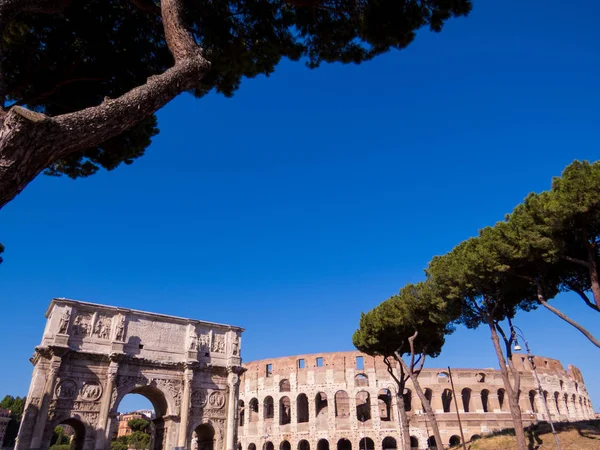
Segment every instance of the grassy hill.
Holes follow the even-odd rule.
[[[569,423],[561,423],[555,425],[562,450],[600,450],[600,420]],[[516,445],[514,435],[514,430],[506,430],[487,437],[486,437],[467,444],[467,449],[472,450],[516,450]],[[549,425],[546,423],[540,423],[536,430],[525,433],[529,441],[529,450],[558,450]],[[463,449],[462,445],[452,449]]]

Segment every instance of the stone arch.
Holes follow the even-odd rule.
[[[317,450],[330,450],[330,448],[329,443],[327,439],[320,439],[317,443]]]
[[[437,446],[436,441],[434,436],[430,436],[427,440],[427,447],[430,449],[437,449]]]
[[[350,417],[350,408],[349,397],[346,391],[341,390],[336,392],[334,399],[335,403],[335,414],[336,418],[346,418]]]
[[[342,438],[338,441],[337,446],[337,450],[352,450],[352,446],[351,441],[345,438]]]
[[[322,392],[318,392],[315,397],[315,406],[316,416],[318,417],[322,416],[327,417],[328,411],[328,402],[326,393]]]
[[[502,388],[501,388],[497,390],[497,395],[499,408],[502,412],[507,410],[506,399],[506,391]]]
[[[354,376],[354,386],[357,387],[368,387],[369,383],[369,381],[367,375],[363,373],[360,373]]]
[[[477,434],[475,434],[471,436],[470,440],[471,442],[475,441],[479,439],[481,439],[481,435]]]
[[[472,392],[470,388],[464,388],[461,392],[462,401],[463,407],[464,412],[466,413],[470,412],[470,404],[471,396]]]
[[[279,449],[282,450],[291,450],[291,445],[289,441],[285,440],[283,440],[280,444]]]
[[[404,393],[403,396],[405,412],[406,411],[408,412],[412,410],[412,392],[410,389],[406,388]]]
[[[279,401],[279,425],[288,425],[291,421],[291,403],[289,397],[283,395]]]
[[[371,404],[370,399],[370,395],[367,391],[359,391],[356,395],[356,418],[361,421],[366,421],[371,419],[370,404]]]
[[[561,414],[562,412],[560,408],[559,401],[559,395],[561,395],[557,392],[554,392],[553,396],[554,398],[554,405],[558,414]]]
[[[451,446],[455,446],[460,445],[461,441],[459,436],[457,435],[452,435],[449,440],[449,445]]]
[[[433,394],[432,390],[429,388],[425,388],[424,393],[424,397],[426,398],[430,405],[431,406]],[[423,409],[425,409],[425,407],[426,406],[422,405]]]
[[[248,446],[248,449],[246,450],[256,450],[256,445],[254,443],[250,443]]]
[[[382,450],[395,450],[397,447],[397,443],[395,438],[388,436],[383,439],[382,444]],[[411,439],[411,448],[412,446],[412,437]]]
[[[63,419],[59,419],[54,421],[54,425],[52,425],[51,430],[53,431],[56,426],[62,425],[66,425],[72,428],[74,432],[73,440],[71,446],[71,450],[83,450],[85,443],[86,439],[93,437],[93,427],[85,423],[78,417],[72,417]]]
[[[564,404],[565,412],[566,415],[570,415],[569,400],[568,396],[569,397],[567,393],[566,392],[563,396],[563,400]]]
[[[282,392],[289,392],[291,391],[291,387],[290,383],[288,379],[284,379],[280,381],[279,386],[279,391]]]
[[[359,450],[374,450],[375,448],[374,442],[371,438],[367,437],[364,437],[360,439],[359,444]]]
[[[216,435],[214,427],[209,423],[202,423],[195,428],[193,434],[192,443],[193,450],[215,450],[215,440]]]
[[[266,441],[263,445],[263,450],[274,450],[274,444],[270,441]]]
[[[483,412],[489,412],[489,392],[487,389],[483,389],[480,394]]]
[[[534,413],[537,413],[538,411],[536,401],[537,392],[534,390],[530,390],[529,393],[529,398],[531,409]]]
[[[297,414],[297,423],[304,423],[309,421],[309,406],[308,397],[303,392],[297,396],[296,402]]]
[[[267,396],[263,401],[263,419],[265,420],[269,420],[274,418],[274,401],[272,396]]]
[[[391,393],[389,389],[381,389],[378,394],[378,405],[379,417],[381,421],[392,421],[391,412],[392,411],[391,404]]]
[[[443,411],[444,412],[446,413],[451,412],[452,409],[453,393],[451,389],[445,389],[442,393],[441,397],[442,401]]]
[[[304,439],[300,441],[299,441],[298,445],[297,450],[310,450],[310,445],[308,441]]]
[[[256,398],[252,398],[249,403],[249,410],[248,421],[249,423],[253,423],[258,422],[259,414],[259,406],[258,399]]]
[[[416,449],[414,450],[418,449],[419,445],[419,442],[417,437],[415,436],[410,436],[410,442],[411,450]]]
[[[116,417],[118,407],[120,403],[126,395],[133,394],[141,395],[151,402],[155,412],[155,418],[151,420],[153,427],[152,439],[153,445],[153,450],[167,450],[169,431],[172,426],[177,427],[179,424],[169,421],[165,421],[165,417],[174,414],[175,408],[173,397],[168,388],[169,384],[163,380],[146,380],[143,376],[135,380],[125,379],[125,383],[121,384],[117,378],[117,392],[116,399],[112,406],[112,412],[111,416]],[[188,430],[188,436],[193,435],[192,430]],[[115,423],[108,426],[112,427],[118,425]]]

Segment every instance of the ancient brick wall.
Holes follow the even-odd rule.
[[[396,402],[396,385],[383,360],[354,351],[293,356],[251,362],[244,365],[246,371],[241,378],[238,426],[239,447],[243,450],[375,450],[399,447],[398,408]],[[446,369],[424,369],[419,378],[421,386],[429,396],[439,424],[442,438],[448,444],[460,438],[456,408],[457,404],[466,440],[499,429],[512,427],[508,404],[499,370],[490,369],[451,369],[457,398],[456,403]],[[566,372],[560,361],[536,356],[535,361],[553,421],[568,421],[593,418],[593,409],[580,371],[571,365]],[[525,355],[516,354],[512,359],[521,373],[521,390],[520,403],[525,423],[545,419],[544,409],[538,394],[531,366]],[[405,395],[409,417],[411,441],[414,448],[425,448],[432,433],[410,380]]]

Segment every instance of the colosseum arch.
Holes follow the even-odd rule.
[[[274,417],[274,401],[272,396],[267,396],[263,401],[263,419],[266,420],[273,419]]]
[[[117,408],[122,398],[131,393],[143,395],[153,404],[156,412],[153,450],[169,450],[177,446],[192,450],[192,436],[194,429],[189,425],[199,421],[210,422],[214,430],[214,442],[211,450],[235,450],[236,409],[238,401],[239,376],[243,371],[240,358],[241,328],[133,310],[64,299],[52,299],[46,314],[47,321],[41,344],[37,347],[33,358],[34,370],[20,430],[16,450],[48,448],[54,427],[60,423],[67,424],[74,429],[77,450],[109,449],[112,430],[116,427]]]

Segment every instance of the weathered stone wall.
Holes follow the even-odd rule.
[[[242,371],[240,354],[242,329],[226,325],[63,299],[53,299],[47,311],[47,323],[41,343],[36,349],[32,361],[34,369],[23,420],[18,437],[17,449],[48,449],[54,427],[62,423],[72,426],[76,432],[77,450],[107,449],[117,423],[117,408],[123,397],[131,393],[141,394],[151,400],[156,412],[153,450],[179,447],[195,449],[199,446],[217,450],[233,450],[235,446],[235,422],[239,375]]]
[[[383,360],[357,352],[340,352],[287,357],[257,361],[244,364],[247,371],[241,376],[238,437],[241,450],[323,450],[378,449],[395,447],[400,436],[396,398],[396,385]],[[499,369],[452,369],[452,373],[465,439],[499,429],[513,427]],[[580,370],[572,366],[566,372],[559,361],[542,357],[534,357],[543,389],[547,394],[552,420],[563,421],[593,418],[593,410]],[[435,411],[443,440],[447,443],[460,436],[455,403],[446,369],[424,369],[419,378],[421,386],[431,397],[432,407]],[[521,373],[521,390],[520,403],[525,423],[545,419],[530,364],[525,355],[516,354],[512,359]],[[428,439],[432,434],[413,386],[409,380],[405,397],[408,401],[411,440],[414,447],[426,448]]]

